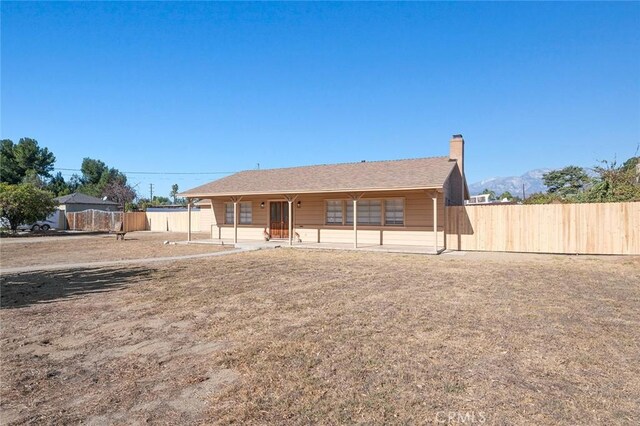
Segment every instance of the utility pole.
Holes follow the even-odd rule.
[[[151,183],[149,184],[150,188],[150,201],[154,200],[153,199],[153,183]]]

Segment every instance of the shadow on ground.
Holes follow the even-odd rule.
[[[3,231],[0,232],[0,238],[13,240],[16,239],[34,238],[57,237],[75,237],[80,236],[103,235],[109,235],[109,232],[105,231],[72,231],[72,232],[61,230],[48,230],[46,231],[20,231],[15,233]]]
[[[0,279],[0,309],[8,309],[25,307],[33,304],[53,302],[62,299],[84,294],[117,290],[133,283],[149,281],[153,270],[148,268],[140,267],[130,267],[126,268],[108,268],[76,269],[60,271],[39,271],[2,275]]]

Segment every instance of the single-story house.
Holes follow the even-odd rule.
[[[469,195],[464,172],[464,140],[462,135],[454,135],[450,141],[449,156],[383,161],[366,161],[351,163],[243,171],[178,194],[190,200],[199,199],[199,204],[209,204],[211,209],[201,209],[201,215],[209,211],[212,238],[226,240],[262,240],[266,237],[287,240],[291,245],[301,241],[305,243],[335,243],[390,245],[415,245],[433,247],[435,252],[444,249],[444,213],[446,205],[462,205]]]
[[[76,192],[71,194],[55,198],[55,200],[58,204],[58,209],[61,213],[59,216],[61,222],[59,228],[63,229],[67,229],[68,227],[66,223],[66,213],[77,212],[88,210],[116,211],[120,210],[118,203],[112,201],[104,200],[99,198]]]

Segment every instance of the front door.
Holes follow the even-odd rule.
[[[289,224],[289,219],[288,202],[272,202],[270,204],[270,237],[278,239],[278,238],[285,239],[289,238],[289,234],[288,230]]]

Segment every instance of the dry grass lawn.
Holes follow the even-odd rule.
[[[124,241],[116,240],[114,235],[101,234],[89,236],[45,237],[23,239],[11,238],[0,241],[0,257],[3,268],[89,262],[159,257],[177,256],[210,252],[224,250],[222,246],[210,245],[163,244],[164,241],[186,241],[186,233],[131,232],[126,234]]]
[[[503,255],[430,256],[293,250],[284,248],[145,267],[110,268],[2,275],[1,343],[2,347],[2,415],[5,423],[55,424],[78,423],[331,424],[357,423],[372,424],[554,424],[636,424],[640,416],[640,258]]]

